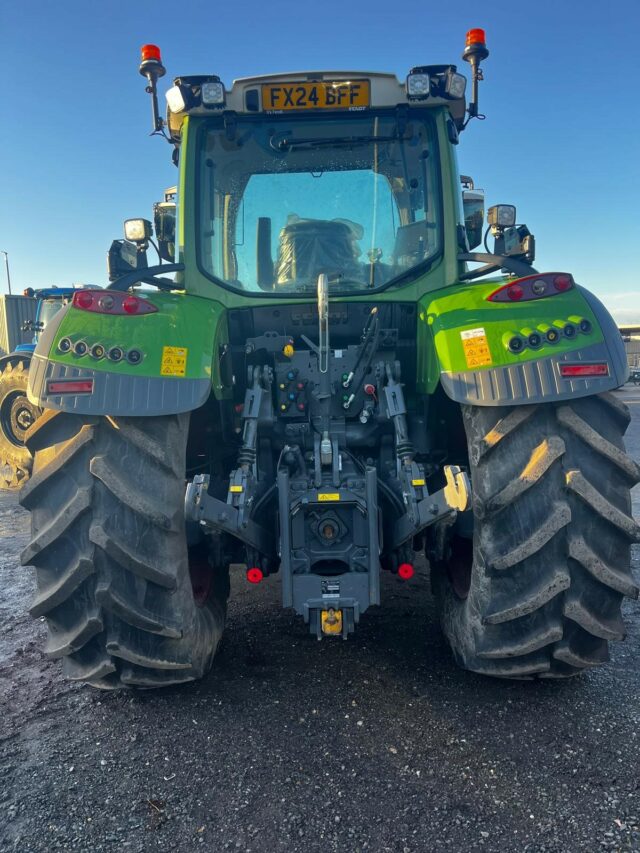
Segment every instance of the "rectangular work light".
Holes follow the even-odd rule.
[[[419,100],[428,98],[430,91],[430,78],[429,74],[423,73],[410,73],[407,77],[406,84],[407,98]]]
[[[214,79],[202,82],[201,91],[202,104],[205,106],[219,106],[224,104],[225,98],[224,85],[219,80]]]

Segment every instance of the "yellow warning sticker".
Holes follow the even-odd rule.
[[[188,351],[186,347],[178,347],[164,346],[162,352],[161,371],[161,375],[166,376],[185,376]]]
[[[242,493],[244,488],[240,485],[231,485],[229,489],[230,493]]]
[[[340,493],[318,493],[318,502],[340,502]]]
[[[473,368],[485,366],[493,364],[492,358],[484,328],[480,328],[472,329],[461,332],[462,346],[468,368]]]

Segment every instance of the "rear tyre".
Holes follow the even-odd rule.
[[[210,668],[224,628],[229,587],[228,566],[215,566],[203,573],[202,545],[197,546],[192,556],[198,582],[197,593],[192,583],[184,520],[185,456],[189,415],[140,418],[96,418],[46,411],[27,435],[27,446],[34,455],[34,475],[21,491],[20,502],[31,512],[32,538],[22,557],[23,563],[36,566],[38,590],[31,614],[46,617],[49,631],[45,652],[49,657],[63,659],[63,672],[72,680],[84,681],[97,687],[162,687],[201,678]]]
[[[0,489],[17,489],[29,478],[32,467],[32,457],[24,442],[26,432],[43,411],[27,400],[28,373],[29,363],[28,359],[6,363],[0,374]]]
[[[631,576],[630,543],[640,541],[640,529],[631,516],[630,488],[640,480],[640,468],[624,452],[623,436],[630,420],[627,407],[609,393],[556,404],[510,408],[463,407],[473,491],[474,534],[465,565],[457,540],[450,540],[445,559],[434,565],[434,583],[443,629],[458,664],[467,669],[492,676],[511,678],[565,678],[608,660],[608,641],[623,639],[625,633],[620,607],[623,596],[638,597],[638,589]]]

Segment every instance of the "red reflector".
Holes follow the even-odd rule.
[[[407,580],[413,577],[414,573],[414,568],[412,564],[406,563],[402,563],[398,568],[398,576],[404,580]]]
[[[609,376],[609,367],[607,363],[589,364],[579,363],[581,364],[560,364],[560,373],[562,377],[577,377],[600,376]]]
[[[141,51],[141,60],[144,62],[150,60],[154,60],[160,63],[161,59],[160,47],[152,44],[147,44],[142,46]]]
[[[484,29],[480,28],[473,28],[468,31],[466,35],[466,46],[469,46],[473,44],[484,44],[486,41],[485,33]]]
[[[248,582],[255,584],[259,583],[264,579],[264,575],[261,569],[257,567],[252,567],[247,570],[246,575]]]
[[[48,394],[68,394],[93,393],[94,380],[75,380],[73,381],[52,381],[48,383]]]

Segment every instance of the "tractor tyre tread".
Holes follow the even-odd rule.
[[[483,674],[508,678],[567,678],[608,660],[608,642],[625,637],[620,605],[624,596],[638,597],[638,588],[631,575],[630,544],[640,541],[640,529],[631,514],[630,488],[640,480],[640,467],[625,454],[623,436],[630,419],[627,407],[609,393],[556,404],[542,404],[515,408],[463,407],[473,489],[475,527],[471,584],[467,598],[458,597],[447,577],[445,560],[433,564],[434,584],[443,629],[457,662],[465,668]]]
[[[106,690],[121,687],[161,687],[198,679],[208,671],[220,641],[226,617],[228,590],[228,567],[215,567],[211,595],[204,606],[196,606],[191,585],[184,519],[184,466],[189,414],[148,418],[92,418],[48,410],[27,433],[27,446],[34,456],[34,475],[21,492],[20,501],[31,513],[31,539],[23,554],[23,563],[35,565],[38,589],[31,613],[46,616],[49,632],[45,653],[52,658],[62,658],[65,676]]]

